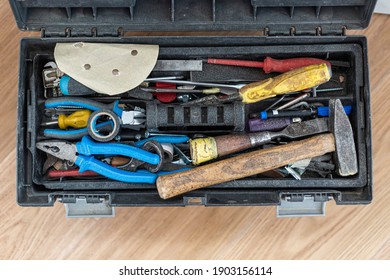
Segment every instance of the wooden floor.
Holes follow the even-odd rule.
[[[16,111],[19,39],[29,34],[18,32],[7,1],[0,1],[1,76],[0,81],[1,96],[0,109],[1,124],[0,157],[0,259],[390,259],[390,90],[390,33],[387,29],[390,25],[390,16],[375,15],[369,29],[363,32],[369,39],[369,55],[371,75],[371,88],[373,120],[374,170],[374,202],[368,206],[336,206],[334,202],[328,203],[326,217],[279,219],[275,218],[275,207],[228,207],[215,208],[197,207],[175,208],[117,208],[116,219],[65,219],[63,205],[57,202],[53,208],[21,208],[16,203],[15,185],[16,177],[15,147],[16,139]]]

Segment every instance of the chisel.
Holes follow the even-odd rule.
[[[322,118],[320,119],[315,119],[298,123],[291,124],[284,129],[278,132],[268,132],[270,131],[237,135],[228,135],[212,137],[194,139],[190,141],[191,158],[194,165],[198,165],[216,158],[238,152],[269,143],[271,140],[280,137],[292,139],[308,136],[329,131],[328,122],[328,118]]]
[[[248,120],[248,127],[250,132],[271,131],[275,131],[284,129],[284,128],[293,123],[300,122],[303,120],[300,118],[273,118],[265,120],[264,120],[257,118],[253,118]]]
[[[158,60],[154,68],[153,67],[153,71],[168,71],[172,72],[191,71],[202,71],[203,69],[203,64],[202,60]]]

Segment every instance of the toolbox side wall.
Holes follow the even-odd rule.
[[[108,184],[115,190],[105,191],[91,190],[96,187],[96,182],[90,181],[81,183],[84,189],[80,190],[81,185],[74,181],[66,183],[53,182],[48,185],[57,190],[49,190],[32,182],[30,169],[37,165],[32,162],[30,153],[27,144],[29,138],[27,120],[29,116],[27,108],[29,87],[28,82],[31,69],[31,64],[34,54],[41,53],[52,53],[56,42],[96,41],[101,42],[158,44],[162,47],[225,47],[231,47],[254,46],[268,45],[272,54],[272,46],[288,44],[292,47],[285,53],[294,53],[302,47],[302,53],[310,53],[310,49],[301,45],[314,44],[319,45],[340,44],[340,47],[347,44],[355,44],[361,47],[361,51],[351,51],[356,53],[359,67],[355,67],[356,77],[364,77],[364,82],[359,78],[363,88],[359,93],[363,98],[365,118],[358,119],[354,125],[366,124],[359,133],[357,144],[365,147],[358,150],[363,152],[360,164],[366,165],[365,172],[361,172],[358,179],[328,180],[324,188],[320,179],[318,186],[311,180],[296,182],[292,180],[264,180],[259,189],[259,180],[245,179],[231,182],[191,193],[189,196],[206,197],[206,205],[258,205],[279,204],[280,193],[296,191],[335,193],[337,203],[368,203],[372,198],[372,181],[370,109],[368,76],[367,43],[364,37],[295,37],[254,37],[242,36],[236,37],[216,36],[211,41],[209,37],[199,36],[177,37],[153,37],[99,38],[65,38],[23,39],[21,43],[19,78],[18,109],[18,132],[17,155],[18,159],[17,184],[18,204],[25,206],[37,206],[52,205],[55,197],[60,197],[64,195],[96,195],[109,196],[114,206],[157,206],[184,205],[182,197],[164,201],[159,198],[155,189],[149,185],[138,185],[131,190],[125,190],[130,186],[123,183],[108,181]],[[266,187],[267,181],[273,184]]]

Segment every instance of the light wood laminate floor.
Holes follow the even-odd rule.
[[[365,34],[369,41],[369,60],[370,64],[373,137],[374,187],[374,202],[367,206],[336,206],[334,202],[328,203],[326,217],[279,219],[275,218],[275,207],[225,207],[215,208],[197,207],[175,208],[117,208],[116,219],[65,219],[63,205],[57,202],[53,208],[22,208],[17,205],[15,192],[16,178],[15,146],[16,142],[16,112],[19,38],[35,35],[20,32],[17,28],[7,0],[0,2],[0,24],[1,68],[0,89],[1,93],[0,112],[1,121],[0,164],[0,259],[389,259],[390,255],[390,111],[390,33],[388,29],[390,25],[390,16],[382,15],[375,15],[369,28],[365,31],[349,32],[349,34]]]

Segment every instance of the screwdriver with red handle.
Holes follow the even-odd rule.
[[[320,64],[324,63],[331,67],[331,63],[325,60],[314,58],[305,57],[303,58],[294,58],[277,60],[270,57],[266,57],[263,62],[255,61],[240,60],[230,59],[220,59],[208,58],[206,63],[213,64],[225,65],[236,66],[249,67],[258,68],[262,68],[265,73],[269,73],[274,72],[283,73],[298,68],[315,64]]]

